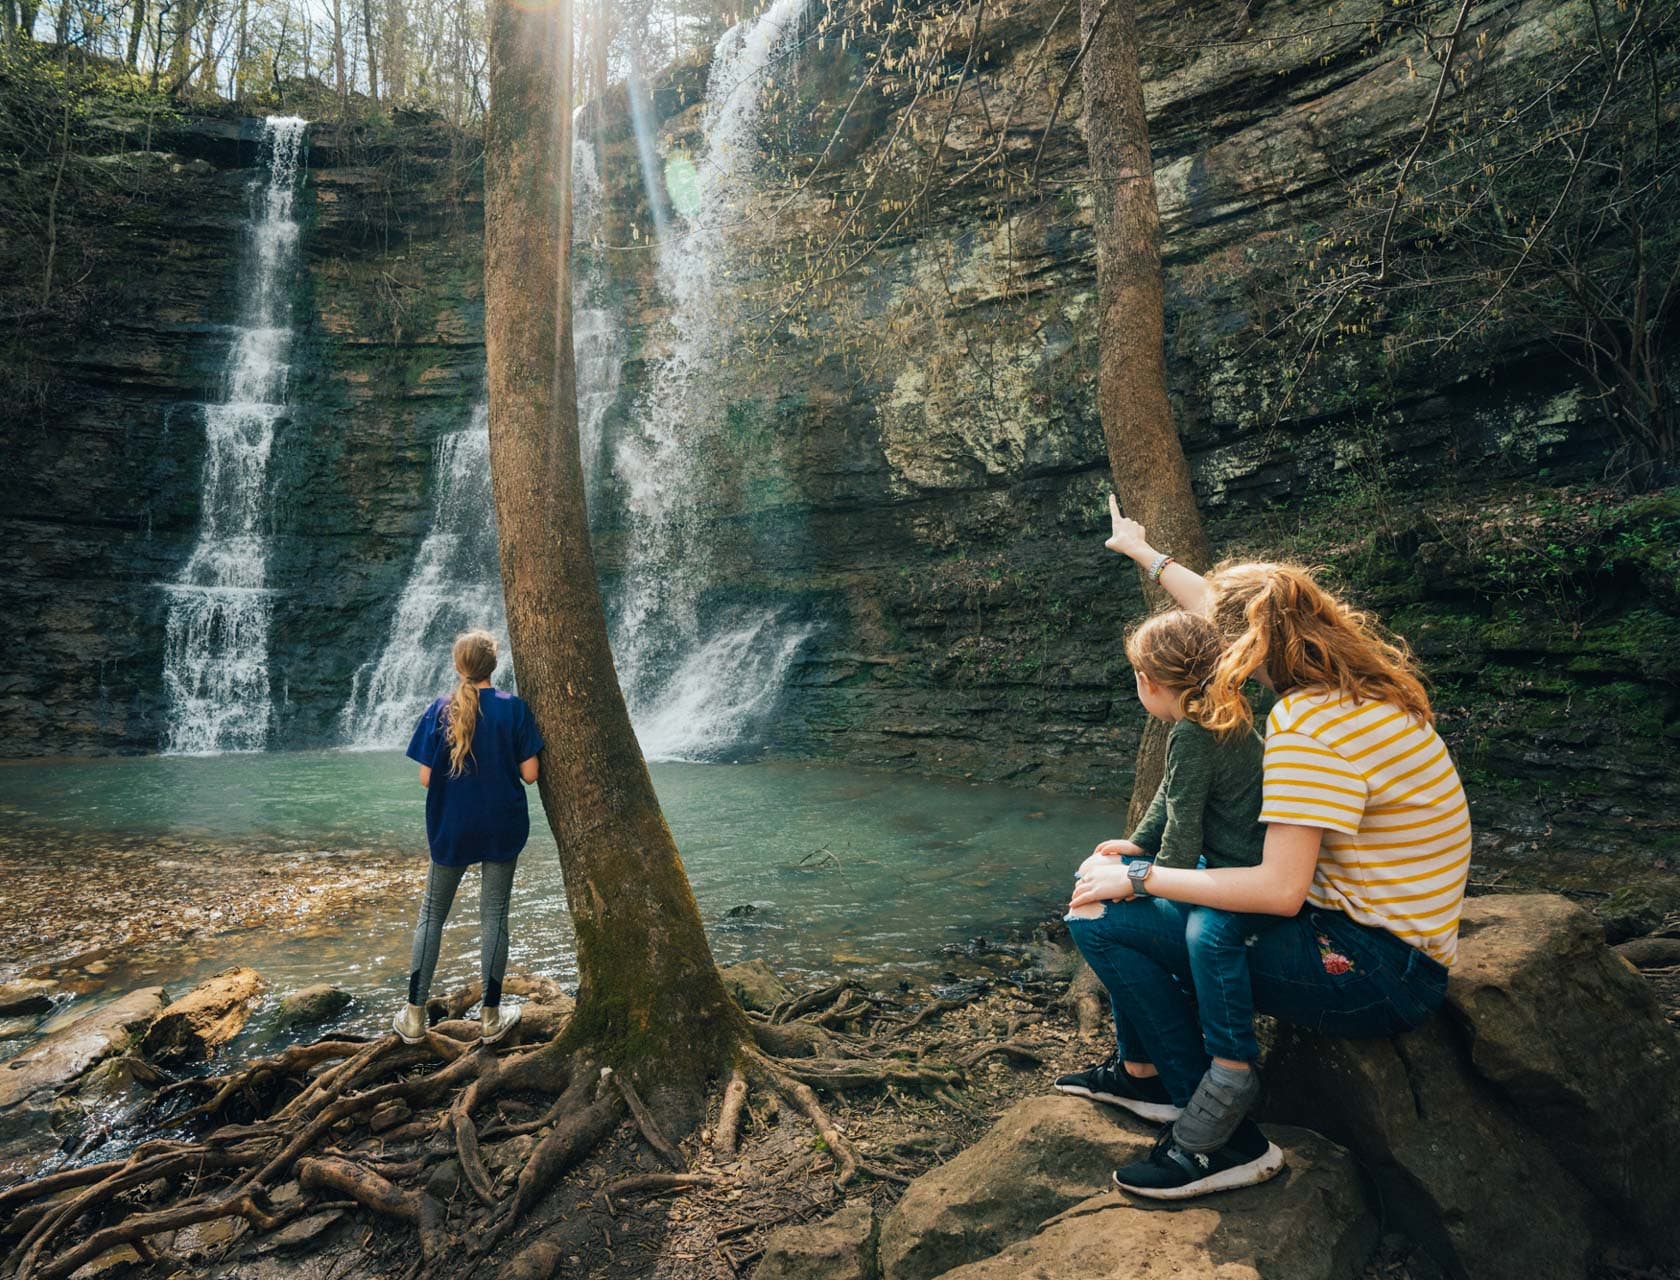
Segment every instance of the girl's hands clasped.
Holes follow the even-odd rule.
[[[1082,869],[1069,905],[1071,910],[1110,901],[1125,901],[1135,896],[1125,862],[1117,860],[1100,860],[1094,857]]]

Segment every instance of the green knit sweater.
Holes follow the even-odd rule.
[[[1208,867],[1258,865],[1261,859],[1265,828],[1258,820],[1262,801],[1263,739],[1252,729],[1234,740],[1223,740],[1188,719],[1175,722],[1169,734],[1164,776],[1131,839],[1160,865],[1193,869],[1204,855]]]

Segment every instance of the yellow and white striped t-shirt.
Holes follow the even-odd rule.
[[[1333,691],[1303,690],[1279,698],[1268,721],[1264,762],[1264,796],[1260,822],[1320,827],[1326,834],[1306,902],[1314,906],[1341,910],[1358,922],[1385,928],[1448,966],[1455,959],[1459,920],[1471,853],[1470,819],[1462,785],[1445,745],[1432,726],[1418,724],[1395,705],[1372,701],[1356,703]]]

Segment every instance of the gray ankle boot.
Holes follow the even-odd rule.
[[[1217,1150],[1227,1143],[1238,1126],[1260,1097],[1260,1082],[1257,1070],[1234,1069],[1215,1063],[1209,1067],[1174,1126],[1174,1137],[1181,1148],[1192,1153],[1205,1153]]]

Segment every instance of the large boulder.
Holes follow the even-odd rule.
[[[1554,1162],[1498,1094],[1471,1073],[1450,1029],[1438,1020],[1394,1040],[1348,1040],[1284,1033],[1268,1064],[1267,1117],[1315,1126],[1353,1149],[1370,1172],[1389,1224],[1420,1242],[1452,1275],[1475,1278],[1511,1274],[1542,1280],[1582,1280],[1594,1238],[1603,1224],[1593,1217],[1585,1190]]]
[[[873,1209],[868,1200],[857,1200],[820,1222],[781,1228],[771,1234],[766,1243],[764,1256],[753,1274],[755,1280],[876,1280],[879,1274],[876,1260],[878,1225]]]
[[[1371,1172],[1391,1222],[1415,1237],[1455,1276],[1511,1275],[1578,1280],[1596,1255],[1680,1259],[1680,1040],[1665,1023],[1645,982],[1605,944],[1593,918],[1558,896],[1513,894],[1467,901],[1460,950],[1443,1013],[1414,1032],[1388,1040],[1342,1041],[1285,1029],[1267,1063],[1269,1117],[1311,1125],[1350,1147]]]
[[[1153,1136],[1143,1127],[1098,1104],[1060,1094],[1027,1099],[1006,1111],[984,1138],[943,1165],[915,1179],[882,1223],[880,1234],[880,1264],[884,1280],[927,1280],[962,1264],[992,1254],[1034,1233],[1045,1220],[1083,1201],[1108,1183],[1114,1167],[1148,1154]]]
[[[1557,896],[1488,897],[1470,903],[1464,916],[1462,956],[1448,989],[1449,1012],[1468,1035],[1471,1062],[1478,1074],[1502,1092],[1562,1166],[1663,1259],[1680,1259],[1680,1037],[1668,1025],[1648,983],[1607,947],[1593,916]]]
[[[236,966],[220,973],[197,986],[170,1005],[152,1022],[141,1043],[142,1053],[162,1062],[185,1062],[206,1060],[242,1029],[266,984],[254,969]]]
[[[1269,1135],[1288,1151],[1285,1172],[1259,1187],[1207,1197],[1177,1208],[1135,1199],[1113,1192],[1094,1196],[1049,1220],[1038,1232],[993,1256],[943,1273],[943,1280],[1113,1280],[1117,1277],[1174,1277],[1178,1280],[1351,1280],[1360,1275],[1377,1241],[1378,1227],[1365,1198],[1356,1163],[1345,1150],[1309,1131],[1273,1126]]]

